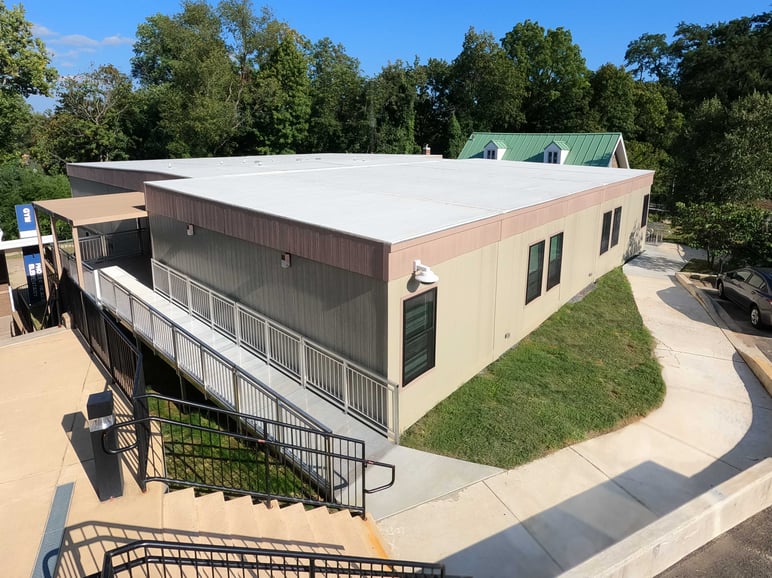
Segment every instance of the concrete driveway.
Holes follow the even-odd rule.
[[[662,366],[668,393],[662,406],[641,420],[622,429],[560,450],[554,454],[379,520],[378,525],[395,558],[445,562],[449,575],[469,575],[477,577],[553,576],[569,570],[772,454],[772,400],[700,303],[675,280],[675,273],[691,255],[673,245],[646,246],[644,254],[624,267],[642,318],[656,340],[656,356]],[[442,470],[432,474],[442,480]]]

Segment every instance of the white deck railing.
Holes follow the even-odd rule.
[[[328,428],[264,385],[221,354],[201,341],[123,285],[104,270],[97,270],[95,277],[101,296],[101,303],[129,325],[135,332],[153,344],[154,348],[201,385],[209,396],[215,398],[222,406],[238,412],[323,432],[331,432]]]
[[[192,280],[188,277],[152,259],[154,291],[179,306],[240,346],[250,351],[270,365],[279,369],[301,385],[319,392],[346,412],[355,414],[396,441],[398,434],[398,386],[266,317]]]

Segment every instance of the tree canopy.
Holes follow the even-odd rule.
[[[656,169],[652,200],[674,210],[677,204],[743,205],[772,196],[772,147],[764,146],[771,130],[772,90],[772,11],[707,25],[680,23],[670,35],[654,30],[628,42],[624,63],[608,63],[590,71],[568,28],[546,29],[532,20],[519,21],[498,41],[490,32],[469,28],[460,41],[454,58],[387,62],[372,76],[363,75],[358,59],[330,37],[312,42],[265,7],[257,9],[251,0],[182,0],[177,13],[149,15],[138,27],[128,74],[123,72],[126,63],[114,63],[58,79],[43,42],[36,36],[21,7],[9,8],[0,0],[0,140],[0,165],[30,158],[35,169],[54,174],[63,172],[65,162],[295,152],[416,153],[429,144],[433,153],[455,158],[471,132],[617,131],[623,134],[632,168]],[[33,94],[55,94],[56,106],[46,114],[34,113],[24,99]]]
[[[20,5],[8,9],[4,1],[0,0],[0,92],[18,94],[24,97],[37,94],[49,95],[57,75],[56,70],[50,66],[50,57],[42,40],[32,34],[32,24],[26,20],[24,8]]]

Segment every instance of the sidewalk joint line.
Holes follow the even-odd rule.
[[[607,481],[619,488],[623,493],[628,495],[636,502],[642,506],[645,510],[653,514],[658,519],[656,512],[652,511],[647,505],[620,484],[616,479],[611,477],[599,467],[582,454],[576,449],[575,444],[569,447],[573,452],[607,478]]]
[[[507,511],[511,513],[514,518],[523,529],[543,551],[555,564],[563,572],[567,571],[569,568],[564,568],[539,539],[529,529],[521,518],[507,506],[495,491],[488,484],[489,478],[481,481],[491,493],[504,507]]]

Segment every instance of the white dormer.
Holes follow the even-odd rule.
[[[569,149],[565,142],[561,141],[552,141],[544,150],[544,163],[555,164],[564,164],[569,152]]]
[[[502,159],[507,149],[505,144],[501,141],[491,140],[485,147],[483,151],[483,156],[485,159],[498,160]]]

